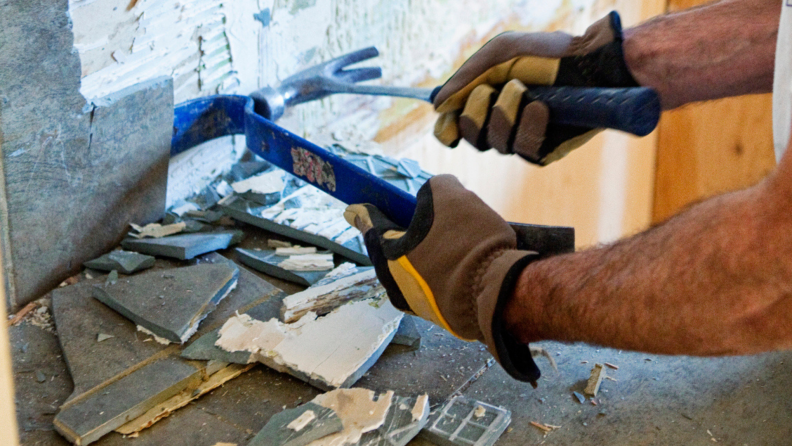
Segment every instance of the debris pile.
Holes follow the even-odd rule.
[[[119,248],[85,263],[82,278],[71,279],[52,292],[52,301],[29,305],[8,322],[15,323],[24,318],[45,323],[51,307],[61,345],[75,388],[54,419],[55,429],[73,444],[90,445],[113,431],[131,438],[149,434],[143,431],[199,398],[261,364],[328,392],[271,417],[249,445],[405,445],[421,432],[441,444],[492,444],[509,424],[509,411],[458,396],[430,413],[429,395],[397,396],[392,392],[352,388],[374,364],[391,343],[408,346],[399,352],[413,352],[421,347],[421,334],[413,319],[393,307],[369,262],[361,234],[343,219],[344,204],[301,180],[261,161],[241,162],[190,199],[176,201],[161,222],[132,226]],[[430,177],[415,162],[348,152],[337,146],[333,152],[413,194]],[[260,272],[307,288],[289,295],[266,281]],[[259,241],[260,231],[245,224],[261,227],[275,236]]]

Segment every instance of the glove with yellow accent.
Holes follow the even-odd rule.
[[[535,252],[517,250],[517,235],[510,225],[473,193],[463,187],[454,176],[440,175],[430,179],[418,192],[416,212],[407,231],[388,220],[375,206],[364,204],[350,205],[345,212],[346,220],[363,232],[366,245],[378,277],[395,307],[437,324],[463,340],[483,342],[508,373],[517,379],[534,383],[541,376],[527,344],[521,344],[506,332],[501,315],[524,267],[539,256]]]
[[[529,33],[509,32],[498,35],[486,44],[463,65],[443,86],[434,99],[434,106],[440,114],[435,127],[435,136],[446,146],[455,147],[463,138],[478,149],[484,151],[493,148],[504,154],[517,154],[533,163],[545,165],[561,158],[593,137],[600,129],[552,124],[552,113],[544,103],[533,98],[528,87],[532,85],[617,88],[638,86],[625,63],[622,46],[623,39],[620,16],[612,11],[608,16],[592,25],[582,37],[573,37],[563,32],[545,33]]]

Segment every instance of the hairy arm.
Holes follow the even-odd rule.
[[[507,329],[525,343],[541,340],[579,341],[617,348],[669,354],[710,355],[747,354],[792,347],[792,154],[788,150],[777,170],[761,183],[749,189],[727,194],[699,203],[661,225],[612,245],[534,262],[524,270],[504,313]]]
[[[651,87],[659,91],[664,109],[670,109],[692,102],[746,94],[770,92],[772,88],[776,40],[782,4],[779,0],[722,0],[708,5],[661,16],[633,28],[625,30],[624,52],[626,62],[635,79],[642,85]]]

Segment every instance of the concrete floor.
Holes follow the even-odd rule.
[[[714,442],[731,445],[792,445],[792,353],[776,353],[749,357],[715,358],[667,357],[602,349],[585,345],[541,344],[555,356],[560,370],[556,374],[542,358],[538,362],[544,373],[538,389],[510,379],[498,365],[491,365],[491,356],[478,344],[467,344],[419,320],[424,345],[415,353],[402,346],[390,346],[380,360],[356,385],[379,391],[392,390],[401,395],[429,394],[433,408],[460,389],[467,396],[512,410],[512,424],[497,445],[560,445],[581,444],[636,445],[710,445]],[[111,433],[95,445],[132,445],[211,446],[220,441],[244,445],[275,413],[312,399],[319,391],[302,382],[259,365],[247,373],[185,407],[132,440]],[[52,428],[52,421],[61,403],[70,395],[73,386],[56,335],[26,323],[10,328],[20,437],[24,445],[68,445]],[[582,392],[594,362],[617,364],[618,370],[607,369],[608,375],[617,381],[604,380],[595,406],[588,402],[581,404],[571,396],[573,391]],[[562,427],[546,435],[529,423],[533,421]],[[291,293],[299,288],[273,279],[269,281]],[[246,243],[260,242],[264,237],[251,236]],[[39,384],[36,371],[42,372],[47,380]],[[410,446],[429,444],[417,438]]]
[[[488,368],[475,382],[468,379],[487,364],[488,355],[475,345],[467,345],[422,323],[425,344],[419,352],[409,352],[399,346],[392,346],[358,386],[379,390],[392,389],[401,394],[429,393],[433,406],[467,383],[464,395],[511,409],[513,420],[511,426],[498,445],[569,444],[648,445],[702,445],[716,442],[731,445],[779,445],[792,443],[792,401],[789,390],[792,383],[792,353],[782,353],[740,358],[708,359],[643,355],[577,345],[545,344],[559,361],[559,373],[548,371],[537,389],[510,379],[497,365]],[[221,441],[243,444],[274,414],[284,407],[293,407],[318,395],[317,390],[290,377],[259,366],[140,434],[135,444],[208,445]],[[60,403],[71,393],[72,385],[55,336],[39,328],[25,324],[11,328],[19,426],[23,445],[66,445],[50,425]],[[596,405],[574,401],[572,391],[582,391],[594,361],[615,363],[620,369],[607,371],[616,381],[604,381]],[[532,421],[562,426],[546,436],[528,423]],[[128,444],[129,440],[113,433],[99,441],[99,445]],[[48,381],[37,383],[35,370],[43,371]],[[429,444],[416,439],[411,446]]]

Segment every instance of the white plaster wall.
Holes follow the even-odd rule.
[[[441,82],[468,56],[490,37],[506,29],[547,30],[561,29],[576,34],[614,8],[622,11],[626,23],[633,23],[662,11],[664,1],[590,0],[272,0],[70,0],[76,47],[83,64],[82,93],[90,100],[140,81],[164,74],[174,76],[177,102],[218,92],[247,94],[265,85],[274,85],[299,70],[369,45],[378,46],[381,56],[363,65],[377,65],[383,68],[383,84],[433,87]],[[649,225],[653,158],[653,138],[638,142],[623,135],[606,134],[557,165],[539,170],[516,158],[479,153],[464,147],[451,151],[439,145],[430,135],[433,110],[417,101],[359,96],[337,96],[291,109],[278,124],[310,139],[329,136],[342,141],[380,141],[389,155],[414,157],[434,173],[453,172],[507,218],[519,221],[576,225],[582,246],[610,240]],[[228,150],[224,152],[237,155],[241,150]]]

